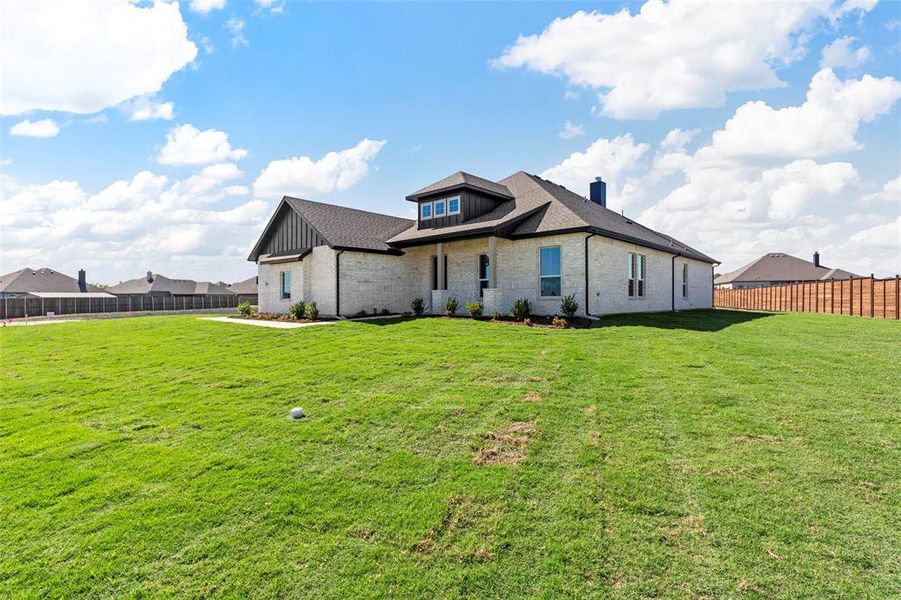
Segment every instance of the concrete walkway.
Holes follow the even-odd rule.
[[[70,319],[48,320],[36,320],[19,319],[15,320],[11,320],[5,323],[4,326],[31,326],[76,322],[81,322],[83,319]]]
[[[213,321],[248,325],[282,329],[290,329],[334,324],[340,321],[323,321],[308,323],[297,323],[273,320],[273,321],[249,319],[244,319],[225,317],[206,317],[199,320]]]

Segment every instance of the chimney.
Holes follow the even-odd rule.
[[[815,267],[820,267],[820,256],[818,252],[819,251],[815,251],[813,255],[813,263]]]
[[[87,292],[86,273],[84,269],[80,269],[78,272],[78,282],[79,292],[83,293]]]
[[[146,275],[146,281],[149,283],[153,283],[154,280],[152,271],[148,271]]]
[[[596,177],[594,181],[590,183],[590,201],[598,204],[603,207],[606,207],[606,183],[602,181],[601,177]]]

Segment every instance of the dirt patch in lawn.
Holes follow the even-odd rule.
[[[474,462],[480,465],[492,465],[499,464],[511,466],[519,465],[524,459],[526,455],[526,449],[535,430],[535,421],[515,421],[505,428],[494,432],[490,432],[485,436],[486,444],[475,453]]]
[[[542,400],[541,395],[536,392],[532,391],[527,393],[523,400],[524,402],[531,403],[540,403]]]
[[[413,549],[417,554],[428,555],[439,553],[467,562],[481,563],[492,560],[494,555],[490,548],[493,543],[493,530],[500,515],[489,506],[471,498],[453,496],[447,499],[445,512],[440,521],[430,529],[427,535],[414,545]]]

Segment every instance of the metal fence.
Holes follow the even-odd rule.
[[[715,289],[714,294],[714,305],[718,308],[771,311],[814,312],[891,319],[901,319],[901,283],[899,277],[880,279],[872,277],[866,278],[806,282],[773,286],[738,289]]]
[[[31,298],[23,297],[0,299],[0,309],[3,313],[3,319],[43,316],[74,315],[112,313],[175,311],[187,311],[235,308],[240,301],[237,295],[213,295],[169,296],[130,295],[111,298]]]

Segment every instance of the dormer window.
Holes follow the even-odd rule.
[[[438,218],[442,217],[446,215],[446,200],[444,199],[433,201],[434,217]]]
[[[427,220],[432,218],[432,202],[425,202],[420,204],[420,216],[421,220]]]
[[[456,196],[447,199],[447,209],[448,215],[457,215],[461,213],[460,206],[460,196]]]

